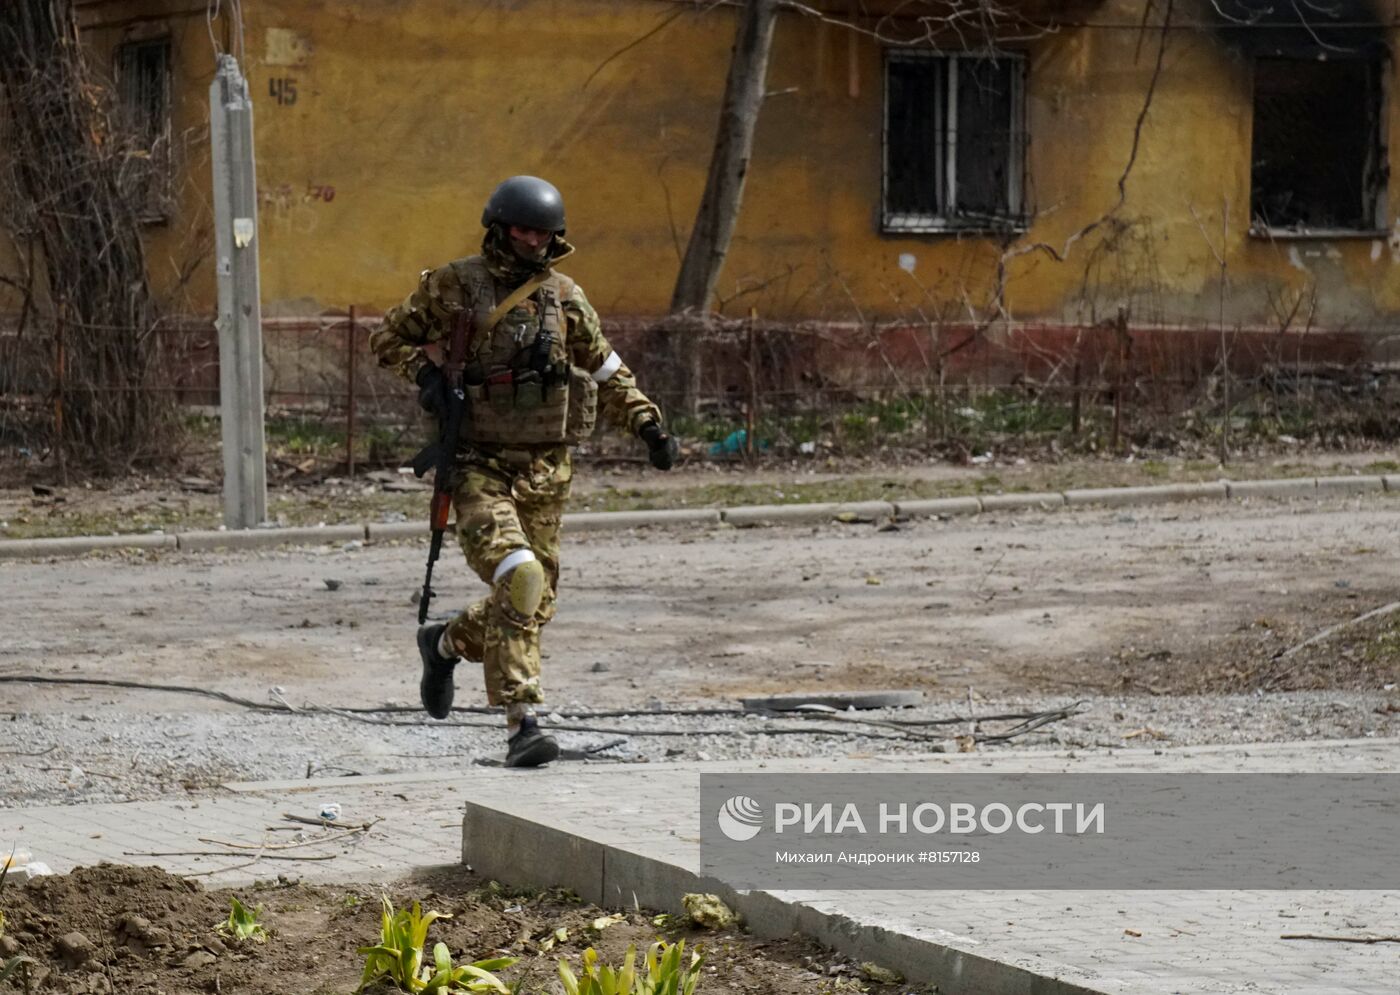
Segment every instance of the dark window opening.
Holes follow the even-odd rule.
[[[143,168],[133,171],[131,195],[141,207],[142,219],[153,221],[165,220],[171,215],[170,140],[170,44],[168,39],[127,43],[118,48],[116,63],[118,91],[123,126],[144,156]]]
[[[887,60],[883,226],[886,231],[928,232],[955,229],[997,229],[1022,223],[1023,101],[1023,59],[1016,55],[944,55],[894,51]]]
[[[1382,196],[1388,173],[1381,137],[1382,100],[1381,62],[1363,59],[1309,60],[1262,58],[1255,61],[1254,113],[1251,174],[1251,215],[1255,227],[1274,231],[1333,230],[1372,231],[1384,226]]]

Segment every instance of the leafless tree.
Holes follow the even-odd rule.
[[[52,449],[97,470],[117,470],[165,451],[172,424],[170,403],[150,388],[152,337],[157,318],[148,283],[139,219],[151,186],[152,153],[119,124],[111,91],[90,73],[82,54],[72,0],[10,0],[0,5],[0,125],[5,153],[3,225],[16,243],[38,255],[23,284],[26,319],[38,315],[56,337]]]
[[[681,406],[693,414],[699,393],[699,343],[712,324],[712,299],[739,217],[755,134],[766,91],[767,65],[780,9],[835,23],[883,42],[907,45],[936,44],[959,48],[980,48],[1013,38],[1033,36],[1046,28],[1025,19],[1013,4],[997,0],[912,0],[901,7],[898,18],[887,15],[866,23],[857,19],[838,17],[798,0],[743,0],[707,179],[671,300],[671,316],[665,323]]]

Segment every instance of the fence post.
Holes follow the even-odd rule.
[[[746,457],[751,461],[754,455],[754,436],[756,424],[756,411],[758,403],[756,330],[757,316],[756,308],[751,308],[749,316],[748,339],[748,362],[749,396],[747,408],[745,447]]]
[[[1078,438],[1081,430],[1081,394],[1082,365],[1078,346],[1076,346],[1076,355],[1072,370],[1071,419],[1071,433],[1074,438]]]
[[[55,348],[54,444],[61,485],[67,486],[68,480],[64,439],[64,404],[66,369],[65,343],[64,339],[66,311],[64,302],[59,300],[56,310]]]
[[[1115,454],[1119,453],[1125,370],[1128,359],[1130,343],[1128,329],[1128,313],[1126,307],[1119,307],[1115,324],[1118,351],[1115,375],[1114,408],[1110,449]]]
[[[356,356],[357,308],[352,304],[349,309],[349,322],[347,330],[347,365],[348,369],[346,401],[346,451],[347,477],[353,477],[355,470],[354,446],[356,429]]]

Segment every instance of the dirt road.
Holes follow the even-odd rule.
[[[580,536],[566,543],[560,612],[546,633],[545,683],[554,706],[642,710],[655,703],[717,705],[751,692],[917,686],[930,696],[929,715],[1014,702],[1039,706],[1089,698],[1091,713],[1024,741],[1149,747],[1157,742],[1399,734],[1400,612],[1279,662],[1273,656],[1323,629],[1400,598],[1400,499],[1376,495],[1293,504],[1182,504],[1149,509],[1066,511],[908,522],[884,532],[869,524]],[[275,685],[287,702],[347,706],[417,703],[413,592],[421,581],[423,544],[226,555],[163,554],[0,565],[0,674],[38,674],[196,685],[263,700]],[[134,797],[231,776],[299,776],[302,766],[417,767],[489,748],[496,729],[384,728],[332,718],[260,715],[204,698],[109,689],[0,684],[7,752],[46,753],[18,761],[4,803],[75,797]],[[927,748],[927,743],[861,739],[832,744],[803,736],[710,735],[716,724],[667,717],[668,728],[694,735],[631,740],[626,748],[650,759],[749,752]],[[442,605],[460,604],[485,590],[452,555],[440,567]],[[480,676],[470,664],[460,670],[459,703],[480,703]]]

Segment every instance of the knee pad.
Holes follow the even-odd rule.
[[[512,610],[525,619],[532,618],[542,602],[545,593],[546,575],[543,567],[530,550],[517,550],[504,559],[493,576],[493,584],[497,591],[502,594]]]

